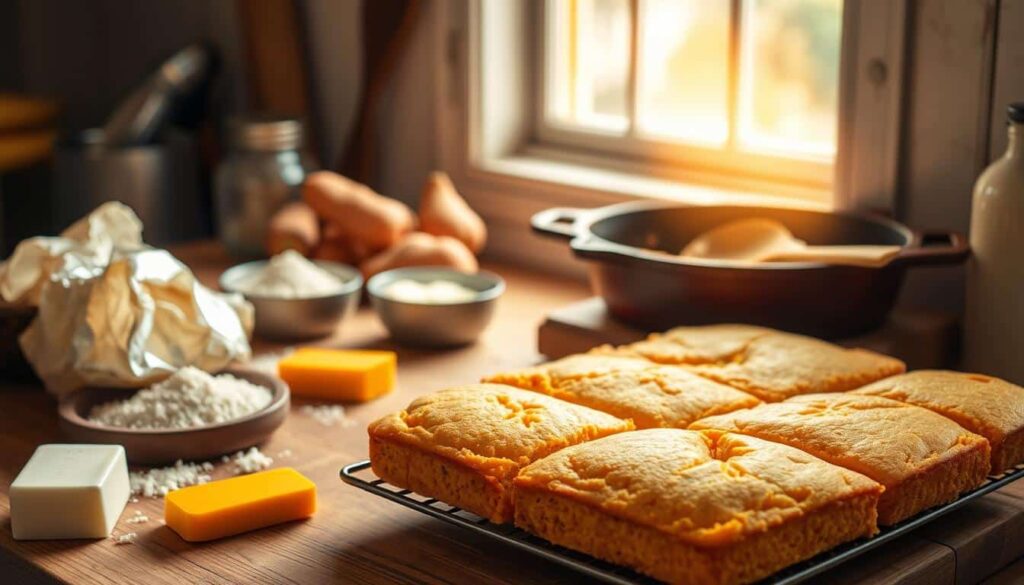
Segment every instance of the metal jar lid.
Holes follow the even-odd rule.
[[[303,125],[300,119],[267,114],[257,114],[233,118],[229,123],[228,131],[230,144],[234,149],[254,151],[272,151],[295,150],[301,147],[303,142]]]
[[[1024,122],[1024,102],[1016,102],[1008,105],[1007,114],[1009,121],[1020,124]]]

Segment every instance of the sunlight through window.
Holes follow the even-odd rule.
[[[549,0],[545,6],[545,66],[544,121],[557,128],[623,137],[632,140],[688,146],[729,158],[748,153],[784,159],[806,159],[832,165],[836,151],[842,0]]]

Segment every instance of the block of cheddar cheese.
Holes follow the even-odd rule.
[[[345,350],[322,348],[300,348],[280,361],[278,365],[279,376],[288,384],[293,395],[329,400],[362,402],[376,398],[391,391],[395,384],[397,364],[396,354],[390,351],[368,350]]]
[[[311,517],[316,509],[316,485],[292,468],[280,468],[188,487],[168,493],[165,499],[165,523],[186,541],[197,542],[217,539],[289,521]]]

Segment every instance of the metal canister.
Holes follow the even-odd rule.
[[[208,236],[207,216],[202,207],[198,159],[195,142],[191,135],[179,132],[165,132],[158,141],[144,145],[109,146],[104,143],[101,130],[93,129],[62,140],[56,148],[54,162],[53,232],[61,230],[107,201],[119,201],[131,207],[145,224],[145,242],[161,246],[174,242]]]
[[[215,180],[216,223],[219,237],[233,255],[243,257],[259,257],[265,255],[264,249],[267,227],[272,216],[282,205],[299,197],[299,189],[306,175],[313,167],[310,159],[303,149],[304,134],[302,122],[294,118],[266,115],[257,115],[237,118],[230,121],[228,128],[229,153],[218,167]]]

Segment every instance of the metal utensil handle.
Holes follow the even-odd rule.
[[[940,265],[959,264],[965,261],[970,254],[970,247],[966,236],[960,232],[941,230],[921,230],[915,244],[904,248],[894,261],[909,265]]]
[[[566,239],[571,239],[577,235],[577,221],[588,210],[576,208],[551,208],[534,214],[531,219],[531,226],[534,231],[544,235]]]

